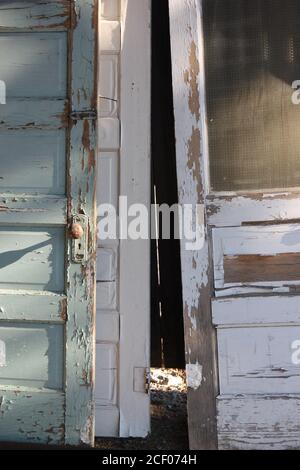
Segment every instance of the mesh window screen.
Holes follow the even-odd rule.
[[[292,84],[294,80],[300,80],[300,0],[203,0],[205,51],[206,86],[209,142],[211,188],[217,191],[227,191],[274,188],[283,188],[300,186],[300,105],[292,104]]]

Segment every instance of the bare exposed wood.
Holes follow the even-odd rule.
[[[266,225],[217,228],[213,229],[213,240],[214,280],[218,295],[231,295],[233,291],[226,293],[227,289],[235,287],[235,293],[261,292],[261,287],[270,291],[300,284],[298,267],[300,246],[299,225],[295,224],[275,225]]]
[[[180,204],[200,204],[203,215],[206,183],[205,176],[205,162],[203,156],[203,137],[201,130],[204,118],[204,111],[200,105],[200,95],[203,88],[201,71],[202,45],[201,9],[197,0],[169,0],[174,104],[177,170],[179,200]],[[186,362],[188,389],[188,412],[190,449],[214,449],[217,445],[215,414],[216,382],[214,348],[214,332],[211,322],[210,300],[211,286],[211,270],[207,229],[202,225],[202,245],[200,250],[187,250],[185,239],[181,240],[181,255],[184,313]]]
[[[248,255],[224,256],[224,283],[248,282],[267,281],[291,281],[300,279],[300,253],[282,253],[267,256],[265,255]]]

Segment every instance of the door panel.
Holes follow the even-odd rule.
[[[292,363],[293,348],[291,347],[296,338],[300,338],[300,326],[278,326],[274,327],[268,326],[261,328],[256,327],[223,328],[218,330],[218,345],[220,388],[220,394],[273,394],[298,393],[300,386],[300,366]]]
[[[63,325],[50,325],[46,324],[28,325],[21,323],[9,323],[1,322],[0,329],[1,340],[5,347],[5,356],[0,369],[0,387],[4,385],[21,387],[23,386],[37,388],[60,390],[63,388],[63,378],[64,374],[63,369],[64,342]]]
[[[59,445],[65,440],[64,422],[65,418],[64,410],[65,398],[64,393],[49,391],[37,392],[31,389],[16,391],[8,390],[3,387],[0,396],[2,412],[1,417],[1,439],[4,441],[16,441],[25,443],[29,442],[38,444],[43,443]]]
[[[67,35],[65,32],[35,33],[30,33],[1,33],[0,40],[0,50],[1,78],[6,84],[6,88],[7,98],[30,97],[49,97],[62,98],[66,97],[67,91],[67,64],[66,60],[67,48]]]
[[[203,0],[203,20],[207,117],[208,152],[210,173],[204,182],[208,194],[204,196],[206,206],[210,244],[210,263],[212,278],[212,317],[216,335],[216,352],[218,395],[216,399],[218,448],[223,449],[276,449],[299,448],[300,442],[299,408],[300,368],[293,358],[295,341],[300,340],[300,305],[299,301],[300,267],[299,155],[300,143],[297,127],[300,115],[300,108],[292,102],[292,82],[298,79],[300,67],[299,2],[292,0],[277,0],[275,9],[271,0],[239,1]]]
[[[217,400],[218,426],[218,437],[219,449],[228,450],[233,448],[243,450],[280,450],[295,449],[299,448],[300,434],[299,428],[300,414],[300,401],[299,397],[291,395],[289,397],[283,396],[270,395],[252,396],[232,397],[221,396]]]
[[[40,194],[64,195],[66,191],[66,136],[64,130],[41,131],[43,130],[33,130],[32,132],[20,131],[17,134],[12,131],[2,132],[1,137],[0,160],[4,164],[1,164],[0,177],[0,191],[4,192],[33,194],[37,192]]]
[[[54,229],[50,228],[45,231],[43,229],[19,228],[10,229],[7,227],[0,227],[0,289],[6,288],[38,290],[46,290],[52,292],[64,292],[64,286],[65,268],[64,264],[65,242],[65,234],[63,228]]]
[[[7,89],[6,104],[0,107],[0,313],[0,400],[2,413],[0,417],[0,440],[64,444],[93,444],[93,397],[95,241],[94,183],[95,121],[96,80],[94,63],[97,26],[95,20],[98,2],[91,0],[53,0],[43,1],[21,3],[0,1],[0,42],[1,80],[5,80]],[[83,229],[84,256],[78,261],[70,230],[75,216],[80,216]]]

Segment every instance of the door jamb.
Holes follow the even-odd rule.
[[[150,183],[150,123],[151,101],[150,97],[151,75],[151,9],[149,0],[121,0],[121,52],[120,57],[121,67],[120,114],[122,127],[120,157],[120,194],[127,197],[128,206],[137,203],[146,205],[149,215],[151,196]],[[144,437],[150,432],[150,398],[146,388],[147,372],[150,365],[150,240],[140,240],[120,239],[120,285],[119,292],[120,322],[119,377],[120,437]]]

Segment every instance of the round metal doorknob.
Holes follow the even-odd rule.
[[[70,229],[71,237],[74,239],[79,239],[83,237],[84,231],[82,226],[78,223],[73,223],[71,226],[71,231]]]

